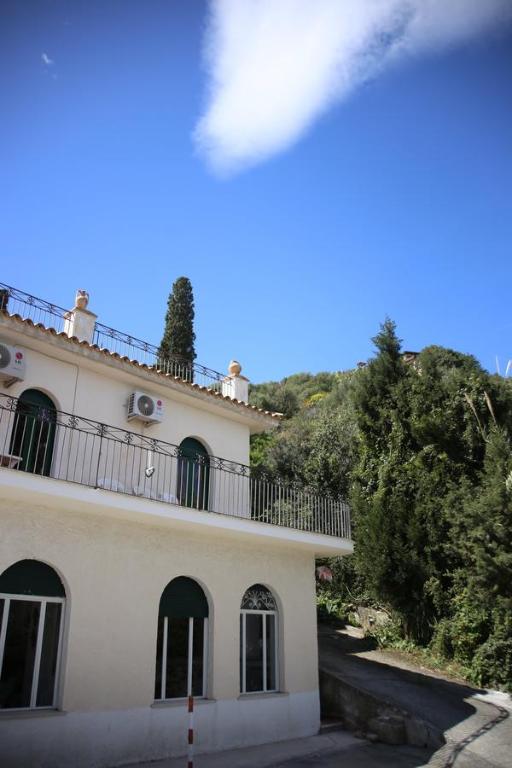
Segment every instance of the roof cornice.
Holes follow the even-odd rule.
[[[4,311],[0,311],[0,326],[12,332],[17,332],[26,337],[47,343],[68,353],[75,354],[103,365],[107,365],[144,378],[149,387],[152,383],[164,386],[178,393],[215,404],[231,413],[261,427],[271,428],[277,426],[282,418],[282,414],[271,412],[232,398],[222,393],[158,370],[154,367],[87,342],[47,327],[41,323],[34,323],[30,318],[23,318],[17,314],[12,315]]]

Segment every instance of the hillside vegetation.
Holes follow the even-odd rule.
[[[413,362],[404,362],[393,322],[387,320],[374,340],[376,354],[364,368],[347,372],[293,375],[281,381],[251,386],[251,402],[267,409],[283,412],[286,418],[277,432],[252,439],[252,462],[259,470],[303,483],[313,489],[343,496],[351,503],[355,546],[355,556],[329,562],[336,578],[326,590],[331,601],[384,606],[393,615],[395,631],[403,638],[460,664],[475,684],[512,689],[512,381],[485,372],[474,357],[436,346],[426,347]]]

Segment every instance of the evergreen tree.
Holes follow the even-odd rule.
[[[486,620],[478,625],[478,631],[473,627],[468,639],[472,640],[474,655],[470,660],[474,679],[480,685],[504,687],[512,691],[512,453],[510,441],[504,429],[496,428],[491,430],[487,440],[484,466],[480,491],[475,497],[469,498],[466,507],[467,536],[466,593],[472,605],[479,609]],[[459,609],[464,613],[464,606],[458,605]]]
[[[356,556],[329,563],[336,578],[322,590],[335,600],[378,604],[394,613],[406,635],[459,662],[476,684],[512,688],[512,420],[512,380],[485,372],[474,357],[436,346],[425,347],[412,364],[404,362],[394,324],[387,320],[374,340],[377,355],[362,369],[341,374],[297,375],[251,387],[252,402],[287,413],[282,425],[272,434],[253,438],[252,461],[267,473],[305,484],[321,493],[350,494]]]
[[[438,621],[450,611],[450,602],[455,586],[454,575],[464,559],[454,529],[463,517],[466,496],[478,481],[484,458],[484,433],[490,417],[485,394],[491,385],[490,379],[474,358],[437,347],[426,348],[418,357],[414,366],[403,363],[393,322],[387,321],[374,341],[378,354],[359,374],[355,397],[360,447],[352,500],[356,525],[356,555],[359,568],[374,598],[392,608],[400,618],[407,635],[420,642],[428,642]]]
[[[174,283],[168,301],[168,306],[165,318],[165,325],[162,340],[158,352],[160,367],[178,375],[186,374],[188,378],[192,379],[192,364],[196,357],[194,345],[195,335],[193,327],[194,315],[194,301],[192,287],[190,281],[187,277],[179,277]]]

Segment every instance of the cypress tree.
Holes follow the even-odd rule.
[[[168,299],[168,306],[166,314],[164,331],[158,352],[160,367],[181,376],[185,375],[190,381],[193,377],[193,370],[192,365],[196,357],[194,345],[195,335],[193,327],[194,315],[194,301],[191,281],[186,277],[178,277],[174,283]]]

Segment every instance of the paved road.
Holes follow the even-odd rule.
[[[197,756],[194,760],[194,768],[414,768],[424,765],[429,755],[427,751],[409,747],[391,747],[379,744],[370,744],[363,740],[357,739],[345,731],[341,731],[323,735],[256,747],[228,751],[215,754]],[[141,764],[130,768],[186,768],[186,758],[175,759]]]
[[[512,705],[510,698],[500,696],[491,699],[501,709],[507,708],[510,716],[477,736],[469,735],[467,744],[450,744],[436,751],[405,746],[395,747],[382,744],[373,744],[357,738],[345,731],[338,731],[314,737],[207,755],[198,755],[194,761],[194,768],[501,768],[511,767],[512,741],[511,737]],[[186,758],[173,759],[141,764],[135,768],[186,768]]]
[[[413,665],[397,654],[372,650],[358,630],[338,630],[324,625],[319,628],[319,651],[321,668],[339,676],[351,684],[366,690],[379,698],[407,711],[431,724],[445,735],[446,745],[429,756],[427,765],[438,768],[512,768],[512,700],[504,695],[489,695],[458,681]]]
[[[427,720],[443,730],[448,743],[439,750],[369,743],[345,731],[335,731],[314,737],[207,755],[198,755],[194,761],[194,768],[428,768],[512,768],[512,699],[504,694],[488,694],[415,666],[395,655],[371,650],[359,633],[339,633],[331,628],[321,627],[319,638],[321,666],[343,675],[353,684],[365,687],[399,707]],[[139,764],[131,768],[186,768],[186,758]]]

